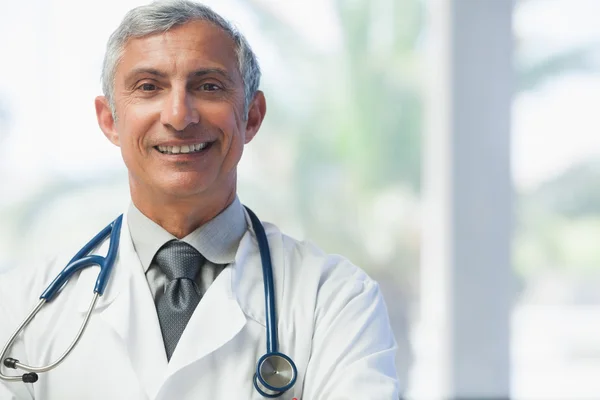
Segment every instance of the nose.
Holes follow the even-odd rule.
[[[186,90],[172,90],[166,98],[161,114],[161,121],[163,125],[171,126],[175,130],[182,131],[191,124],[195,124],[199,122],[199,112],[194,106],[192,97],[188,94]]]

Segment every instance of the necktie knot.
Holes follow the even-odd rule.
[[[187,279],[194,280],[199,270],[205,259],[194,247],[185,242],[178,240],[173,240],[164,244],[159,250],[156,255],[156,261],[158,265],[170,281],[183,278]]]

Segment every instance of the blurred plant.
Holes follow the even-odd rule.
[[[553,179],[542,184],[530,193],[526,193],[524,200],[547,212],[571,219],[576,219],[600,216],[600,157],[595,157],[573,166]]]
[[[592,275],[597,276],[600,271],[600,247],[597,243],[600,236],[600,156],[573,166],[558,176],[529,191],[523,192],[519,199],[519,225],[516,243],[516,268],[523,277],[528,278],[541,274],[559,270],[565,273],[580,276],[584,279]]]
[[[517,226],[515,240],[515,268],[522,281],[532,280],[541,274],[551,274],[557,271],[573,275],[588,276],[600,272],[600,248],[595,243],[600,234],[600,157],[572,167],[562,174],[535,188],[517,192]],[[571,73],[596,73],[600,68],[597,55],[599,47],[597,42],[589,42],[569,46],[559,51],[544,52],[544,37],[526,38],[516,37],[516,57],[518,91],[529,91],[538,90],[551,79]],[[520,0],[517,6],[529,2],[539,2],[539,0]]]
[[[297,89],[306,89],[300,94],[303,104],[310,104],[306,113],[288,109],[278,121],[286,126],[282,129],[296,133],[297,143],[303,151],[298,150],[298,171],[304,171],[308,168],[318,171],[333,164],[341,164],[362,189],[373,192],[397,183],[407,185],[417,192],[420,185],[420,140],[422,107],[420,92],[419,60],[414,51],[423,29],[423,4],[417,0],[378,0],[334,1],[334,7],[339,24],[341,46],[332,51],[319,53],[297,32],[258,0],[248,0],[269,37],[278,43],[277,49],[281,51],[282,68],[292,75]],[[279,84],[264,78],[269,86]]]
[[[592,55],[599,47],[595,44],[590,44],[553,53],[539,55],[533,58],[530,54],[529,46],[521,41],[517,40],[516,58],[517,78],[517,88],[521,91],[535,90],[545,83],[549,80],[566,72],[593,72],[598,70],[597,62],[593,59]]]
[[[307,235],[329,251],[342,253],[374,274],[378,271],[391,270],[396,277],[414,273],[418,264],[418,197],[420,185],[420,164],[422,117],[419,59],[415,50],[424,27],[424,4],[417,0],[334,0],[333,5],[340,43],[335,48],[319,52],[300,31],[296,31],[259,0],[249,0],[265,34],[276,42],[282,68],[294,82],[293,86],[302,92],[283,95],[271,102],[279,115],[270,121],[272,132],[285,132],[293,149],[294,162],[292,167],[293,187],[298,217]],[[275,94],[282,83],[265,76],[265,88]]]
[[[418,215],[418,207],[423,109],[418,45],[424,30],[424,2],[417,0],[334,0],[342,45],[333,51],[319,53],[300,32],[296,31],[259,0],[247,0],[259,17],[263,31],[278,44],[282,68],[293,77],[295,88],[305,88],[301,93],[285,93],[274,102],[279,118],[273,121],[273,131],[285,132],[294,138],[291,145],[296,150],[293,170],[295,193],[290,197],[296,199],[299,216],[308,236],[316,240],[327,249],[342,252],[367,269],[374,270],[392,268],[401,281],[412,275],[418,267],[418,222],[406,217],[400,208],[405,207]],[[569,71],[593,70],[593,44],[554,53],[536,54],[527,38],[516,38],[515,60],[516,68],[516,91],[535,90],[552,78]],[[399,220],[397,227],[368,223],[374,212],[370,211],[381,204],[380,197],[399,192],[403,200],[386,209],[390,220]],[[395,250],[380,258],[376,257],[366,237],[377,237],[381,230],[390,237]],[[276,91],[282,80],[270,81],[268,75],[265,79],[267,90]],[[535,231],[542,239],[545,232]]]

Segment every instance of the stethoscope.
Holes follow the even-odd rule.
[[[69,354],[78,342],[85,330],[98,298],[103,295],[105,289],[117,255],[122,221],[122,214],[86,244],[71,260],[40,296],[40,300],[31,312],[12,335],[0,353],[0,359],[7,368],[18,369],[27,372],[20,376],[8,376],[3,374],[0,367],[0,379],[8,381],[21,381],[32,384],[38,380],[38,373],[47,372],[57,367]],[[90,266],[99,266],[100,270],[94,289],[94,294],[84,320],[75,338],[68,348],[55,362],[43,367],[34,367],[21,363],[15,358],[5,357],[17,337],[30,322],[45,304],[50,302],[75,273]],[[272,266],[270,252],[265,231],[260,221],[250,209],[245,207],[251,221],[258,243],[262,265],[264,284],[266,316],[266,353],[258,360],[253,380],[254,387],[263,396],[269,398],[279,397],[294,385],[297,377],[297,369],[292,359],[288,356],[278,351],[278,347],[275,300]],[[109,248],[106,257],[88,254],[98,247],[110,236]]]

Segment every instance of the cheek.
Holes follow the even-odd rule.
[[[222,133],[222,144],[223,168],[228,171],[236,167],[242,155],[245,142],[245,123],[241,117],[242,115],[234,105],[220,103],[222,104],[207,105],[204,109],[202,113],[208,125],[218,128]]]
[[[127,151],[143,151],[145,147],[143,146],[144,140],[147,136],[146,133],[150,131],[155,121],[150,110],[146,110],[142,107],[131,107],[123,114],[123,118],[118,120],[118,125],[120,139],[122,147],[127,147]]]
[[[209,124],[218,127],[227,135],[237,132],[239,128],[239,124],[241,121],[236,111],[236,107],[228,103],[213,103],[211,104],[206,104],[201,111],[201,118],[204,117]]]

